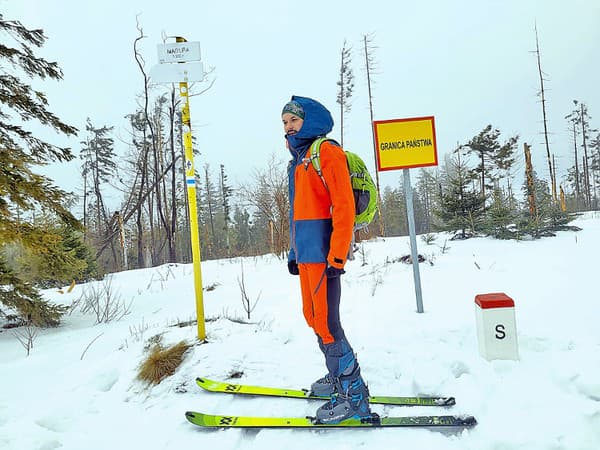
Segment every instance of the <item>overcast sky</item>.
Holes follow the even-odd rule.
[[[234,183],[247,180],[253,168],[265,166],[270,154],[277,153],[287,160],[280,118],[281,107],[294,94],[318,98],[332,111],[336,125],[331,136],[339,139],[339,110],[336,99],[341,49],[345,38],[354,48],[353,63],[356,84],[351,114],[346,118],[345,147],[358,153],[374,168],[361,36],[372,33],[378,70],[374,87],[375,120],[435,115],[439,158],[490,124],[500,129],[504,138],[520,134],[519,156],[524,142],[531,143],[536,172],[548,179],[543,140],[536,57],[534,25],[538,27],[543,69],[546,74],[548,125],[551,132],[551,150],[556,156],[559,179],[572,164],[572,141],[564,118],[573,108],[573,98],[588,104],[594,127],[600,128],[600,0],[540,0],[404,1],[306,0],[202,1],[108,0],[89,2],[78,0],[0,0],[0,10],[6,19],[17,19],[30,28],[42,28],[49,40],[38,55],[59,63],[64,73],[63,82],[45,82],[38,86],[49,96],[51,110],[68,123],[84,130],[87,116],[97,126],[115,126],[116,150],[122,155],[127,148],[128,126],[125,116],[136,110],[136,95],[143,91],[142,76],[133,58],[133,41],[138,35],[136,17],[146,36],[141,47],[148,69],[158,62],[156,45],[162,42],[162,35],[178,35],[201,43],[204,66],[213,67],[216,80],[211,90],[191,100],[192,127],[202,155],[195,161],[197,169],[208,163],[216,170],[222,162]],[[53,168],[50,173],[58,185],[69,190],[77,189],[77,163]],[[55,144],[70,145],[78,155],[83,134],[68,140],[53,134],[48,137]],[[397,186],[401,172],[382,172],[382,183]]]

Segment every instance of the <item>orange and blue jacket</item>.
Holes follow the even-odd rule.
[[[310,160],[310,146],[317,138],[325,136],[333,128],[333,122],[330,112],[318,102],[309,98],[294,96],[291,98],[301,104],[305,114],[303,126],[297,134],[286,136],[292,159],[288,167],[290,211],[290,236],[291,248],[288,259],[301,263],[326,263],[333,267],[344,268],[352,239],[355,213],[354,198],[345,154],[342,148],[328,140],[321,145],[320,160],[323,179],[317,173]]]

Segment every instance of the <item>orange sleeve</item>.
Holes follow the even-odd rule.
[[[346,262],[353,235],[355,212],[354,199],[346,157],[344,151],[339,147],[326,141],[321,147],[320,157],[323,176],[327,185],[331,201],[332,231],[330,242],[330,248],[327,261],[330,266],[342,268]]]

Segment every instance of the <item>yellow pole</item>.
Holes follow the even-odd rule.
[[[202,281],[201,268],[201,257],[198,227],[195,172],[194,165],[189,100],[187,82],[179,82],[179,92],[182,103],[182,108],[183,142],[185,153],[185,164],[187,191],[190,221],[190,232],[192,252],[197,319],[198,337],[199,340],[205,340],[206,336],[204,314]],[[187,42],[183,37],[177,37],[176,42]]]

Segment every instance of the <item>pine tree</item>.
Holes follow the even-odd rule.
[[[517,225],[519,233],[530,235],[534,238],[546,236],[554,236],[554,231],[566,229],[566,224],[574,218],[562,212],[558,204],[554,202],[548,182],[538,177],[534,169],[532,175],[536,205],[536,215],[532,218],[528,208],[524,207],[521,213],[521,219]],[[528,185],[525,181],[522,190],[526,196],[529,191]]]
[[[217,199],[218,192],[210,176],[210,169],[209,164],[204,164],[204,179],[202,185],[202,198],[201,202],[202,206],[199,210],[201,229],[204,229],[204,235],[205,239],[201,248],[205,259],[211,259],[216,257],[219,250],[215,248],[217,239],[215,221],[216,223],[216,211],[218,203]],[[201,238],[203,233],[201,231]]]
[[[60,322],[60,318],[67,310],[67,306],[52,304],[42,298],[38,291],[29,284],[16,275],[12,269],[7,265],[2,254],[0,254],[0,286],[3,286],[1,297],[2,304],[18,314],[18,316],[6,313],[0,310],[0,316],[4,315],[10,320],[19,321],[25,324],[31,324],[41,326],[58,326]]]
[[[66,225],[55,224],[50,220],[44,218],[40,221],[40,226],[44,226],[49,232],[45,235],[44,252],[36,252],[26,248],[18,259],[19,273],[23,280],[44,288],[59,287],[69,283],[73,280],[80,281],[89,280],[97,275],[96,263],[88,246],[83,243],[81,232]]]
[[[108,135],[114,128],[105,126],[98,128],[94,127],[88,117],[86,125],[86,129],[88,136],[86,140],[81,142],[82,146],[80,153],[80,157],[83,161],[82,166],[82,175],[84,182],[84,205],[88,204],[87,198],[90,193],[95,201],[92,208],[96,221],[96,228],[99,235],[103,235],[102,231],[108,220],[108,212],[105,207],[102,189],[114,177],[117,170],[117,165],[113,148],[114,140]],[[84,224],[89,226],[88,217],[88,210],[84,208]]]
[[[56,187],[50,179],[34,172],[34,167],[54,162],[70,161],[73,157],[70,149],[56,146],[37,137],[24,126],[30,121],[35,121],[64,135],[73,135],[77,132],[75,128],[64,123],[48,109],[48,102],[44,93],[35,90],[20,78],[62,80],[62,73],[57,63],[48,61],[35,55],[32,47],[41,48],[46,39],[43,30],[30,30],[15,20],[5,20],[0,13],[0,104],[2,108],[0,112],[0,251],[9,242],[19,242],[24,246],[35,251],[44,251],[44,243],[48,237],[48,231],[36,225],[32,219],[32,214],[40,210],[56,215],[58,220],[77,229],[80,225],[66,207],[67,193]],[[5,286],[0,291],[0,302],[19,314],[26,321],[35,325],[56,326],[64,309],[44,301],[32,286],[23,281],[0,259],[0,285]]]
[[[388,236],[399,236],[408,234],[406,212],[406,204],[403,192],[399,189],[393,189],[389,186],[386,186],[383,191],[382,199],[383,209],[382,217],[386,224],[386,231]]]
[[[493,129],[491,125],[487,125],[480,133],[463,146],[468,149],[466,154],[475,154],[478,160],[478,165],[471,171],[479,178],[480,184],[480,194],[485,202],[486,198],[486,189],[493,189],[495,181],[504,176],[504,172],[510,170],[514,161],[513,154],[518,140],[518,136],[511,137],[503,144],[499,143],[500,133],[499,129]]]
[[[499,187],[495,187],[492,193],[490,206],[487,209],[482,227],[482,230],[487,234],[500,239],[508,239],[516,237],[512,226],[518,219],[518,210],[511,208],[512,202]]]
[[[232,230],[233,238],[233,249],[236,255],[246,256],[249,254],[251,241],[250,216],[247,210],[243,209],[237,204],[234,209]]]
[[[462,159],[459,152],[456,152],[446,164],[445,173],[445,181],[441,197],[440,209],[435,212],[443,221],[443,229],[451,231],[461,230],[457,237],[463,239],[469,237],[468,230],[472,233],[476,232],[480,223],[485,210],[484,197],[479,193],[473,190],[471,186],[476,173],[469,169]]]
[[[421,169],[419,172],[415,198],[419,206],[417,216],[417,228],[423,232],[428,233],[433,231],[433,211],[438,208],[440,199],[438,174],[429,169]]]

